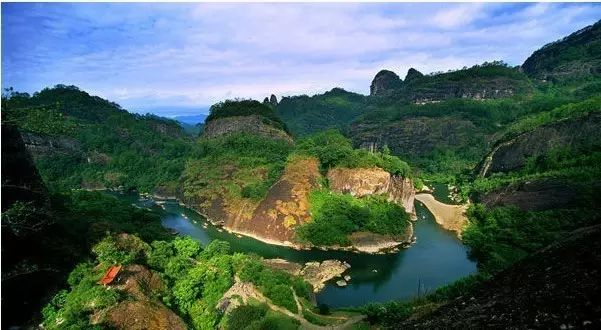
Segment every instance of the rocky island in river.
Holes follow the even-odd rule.
[[[290,136],[285,125],[273,112],[272,105],[253,101],[226,102],[213,106],[204,134],[199,138],[205,145],[209,158],[190,161],[184,173],[180,199],[214,223],[233,233],[249,236],[270,244],[284,245],[300,249],[312,248],[339,249],[370,253],[393,250],[397,247],[410,244],[413,238],[411,219],[415,219],[414,201],[415,193],[409,166],[394,156],[354,148],[347,139],[335,132],[327,132],[315,138],[296,141]],[[356,224],[350,229],[328,224],[324,217],[347,219],[355,217]],[[331,231],[334,239],[325,238],[321,240],[306,232],[319,231],[317,225]],[[218,150],[220,144],[228,144],[231,155]],[[389,227],[376,225],[376,221],[390,221]],[[250,139],[253,145],[252,151],[246,145]],[[237,150],[237,159],[232,158]],[[382,211],[376,214],[373,209]],[[326,198],[328,203],[321,203]]]

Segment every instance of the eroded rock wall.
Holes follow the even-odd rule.
[[[295,245],[295,228],[311,219],[309,211],[309,194],[311,190],[319,188],[319,180],[320,176],[318,160],[312,157],[294,159],[286,167],[280,180],[273,185],[267,193],[266,197],[257,204],[248,203],[237,205],[229,205],[226,199],[218,197],[212,201],[207,209],[201,211],[214,221],[223,224],[225,228],[272,243],[282,243],[290,245]]]
[[[382,146],[387,145],[391,150],[392,154],[397,155],[406,160],[426,156],[438,149],[470,151],[469,153],[485,155],[488,147],[489,134],[469,120],[446,117],[437,118],[413,117],[382,123],[376,120],[355,123],[350,126],[349,133],[354,145],[369,150],[381,150]]]
[[[327,176],[331,190],[336,192],[347,193],[357,197],[362,197],[368,195],[373,195],[386,194],[389,200],[403,206],[414,220],[416,216],[414,207],[415,191],[412,181],[408,178],[404,178],[392,175],[381,168],[374,167],[372,168],[357,168],[353,169],[343,168],[336,168],[329,171]]]
[[[236,116],[216,119],[210,121],[205,124],[203,134],[203,138],[213,138],[229,134],[243,132],[257,134],[267,137],[281,139],[288,141],[292,143],[292,138],[287,133],[280,129],[274,127],[269,124],[267,119],[258,115],[252,115],[248,116]]]
[[[514,206],[523,211],[543,211],[553,209],[585,207],[592,207],[597,208],[601,207],[601,182],[585,183],[576,182],[569,180],[558,178],[541,178],[499,188],[485,194],[479,197],[479,201],[490,207],[505,206]]]
[[[486,167],[486,171],[480,173],[483,177],[496,172],[506,172],[519,170],[525,166],[528,158],[532,157],[543,156],[554,150],[558,150],[562,148],[577,149],[585,149],[601,147],[601,113],[592,113],[583,117],[560,121],[555,123],[539,127],[531,131],[522,134],[508,141],[504,142],[488,156],[490,164],[482,164]]]

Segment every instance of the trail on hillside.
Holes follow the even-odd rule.
[[[222,299],[234,296],[239,296],[245,304],[248,302],[250,298],[266,304],[270,309],[286,315],[297,320],[301,323],[301,329],[346,329],[352,325],[363,320],[366,315],[358,315],[350,317],[343,323],[323,326],[312,324],[303,317],[303,307],[295,293],[294,296],[298,309],[298,314],[293,313],[285,308],[275,305],[258,290],[252,283],[239,281],[236,277],[236,282],[224,295]]]

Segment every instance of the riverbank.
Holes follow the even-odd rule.
[[[180,205],[192,210],[207,220],[214,226],[220,228],[233,235],[239,235],[251,238],[266,244],[291,248],[298,250],[307,250],[318,249],[324,251],[340,251],[369,254],[379,254],[394,253],[398,252],[400,248],[408,248],[415,240],[413,233],[413,221],[409,223],[406,233],[402,239],[396,239],[393,237],[372,233],[356,232],[352,234],[350,238],[352,246],[316,246],[272,239],[263,237],[254,233],[229,227],[221,221],[215,221],[199,210],[192,206],[187,204],[176,198],[169,198],[165,200],[176,200]]]
[[[295,276],[301,276],[306,281],[311,284],[315,294],[322,290],[327,282],[335,278],[343,279],[342,274],[352,266],[346,262],[331,259],[320,262],[313,261],[302,264],[292,262],[280,258],[276,259],[264,259],[263,264],[273,269],[281,270]],[[347,275],[346,279],[350,280],[351,277]]]
[[[448,230],[453,231],[460,237],[464,227],[467,223],[467,218],[466,213],[468,206],[467,204],[459,205],[455,205],[445,204],[436,200],[432,194],[421,193],[416,195],[415,199],[423,204],[432,214],[436,222],[444,228]]]
[[[317,303],[327,305],[333,308],[341,307],[360,306],[370,302],[380,302],[409,299],[415,295],[415,279],[422,278],[423,289],[432,290],[476,271],[476,264],[467,258],[466,249],[456,237],[437,224],[432,214],[420,203],[416,203],[416,210],[419,220],[413,223],[414,236],[419,239],[407,249],[402,248],[396,253],[377,254],[357,253],[352,251],[334,250],[325,251],[321,249],[299,250],[288,247],[269,244],[244,236],[232,235],[220,227],[212,226],[206,219],[191,209],[187,208],[173,200],[163,204],[166,211],[163,215],[163,226],[183,235],[188,235],[206,245],[215,239],[229,242],[233,252],[252,253],[267,259],[279,258],[302,265],[311,262],[322,262],[326,260],[338,260],[353,265],[341,275],[349,275],[351,279],[344,288],[336,283],[340,278],[335,278],[327,282],[324,288],[316,294]],[[133,195],[123,197],[132,202],[145,203]],[[422,274],[430,274],[426,279]]]

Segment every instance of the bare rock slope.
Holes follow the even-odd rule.
[[[348,193],[354,196],[359,197],[370,195],[378,195],[382,194],[387,195],[389,200],[403,206],[413,219],[415,219],[415,210],[414,206],[415,192],[411,179],[392,175],[388,172],[376,167],[371,168],[357,168],[353,169],[343,168],[336,168],[329,171],[327,177],[332,191],[343,193]]]
[[[259,115],[251,115],[249,116],[236,116],[220,118],[206,122],[203,133],[203,137],[208,138],[213,138],[234,133],[243,132],[257,134],[267,137],[282,139],[292,143],[292,138],[287,133],[282,130],[272,126],[267,121],[267,119]]]

